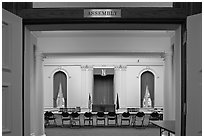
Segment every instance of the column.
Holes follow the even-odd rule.
[[[89,65],[83,65],[82,67],[81,65],[82,73],[82,97],[81,95],[82,100],[81,100],[82,102],[81,107],[86,108],[88,108],[88,97],[90,93],[92,99],[93,97],[92,93],[93,91],[93,66]]]
[[[87,86],[87,108],[88,106],[88,95],[90,94],[92,100],[93,96],[93,66],[89,65],[87,71],[87,83],[88,81]]]
[[[36,134],[34,135],[38,135],[38,136],[46,134],[44,132],[44,108],[43,99],[44,95],[43,90],[43,74],[42,70],[43,66],[42,65],[43,57],[41,52],[37,51],[36,50],[35,55],[36,66],[35,68],[36,80],[35,78],[36,88],[35,103],[31,103],[34,104],[35,104],[36,109],[34,109],[34,111],[36,124],[35,128],[36,126]]]
[[[164,80],[164,105],[163,109],[164,107],[164,112],[163,116],[164,120],[174,120],[175,118],[175,92],[173,88],[173,76],[172,71],[173,73],[172,56],[172,52],[167,52],[169,53],[165,53],[165,63]]]
[[[89,100],[88,97],[90,93],[91,99],[93,98],[92,90],[93,92],[93,66],[89,65],[88,65],[86,69],[86,94],[85,98],[86,100],[86,104],[85,104],[88,109],[88,104]]]
[[[30,76],[31,82],[33,84],[29,84],[31,85],[30,94],[30,130],[31,128],[30,133],[31,136],[35,136],[37,131],[36,114],[35,116],[36,110],[36,63],[35,52],[32,52],[33,59],[33,63],[30,68],[31,68],[32,72],[31,71],[32,75]]]
[[[85,65],[81,65],[81,107],[83,108],[87,107],[85,106],[86,104],[86,99],[83,97],[86,97],[86,66]]]
[[[127,81],[126,83],[126,72],[127,66],[125,65],[121,65],[121,85],[120,83],[121,87],[122,95],[123,99],[121,101],[124,108],[128,107],[127,106],[127,98],[126,85]]]

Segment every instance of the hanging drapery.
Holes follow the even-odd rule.
[[[59,71],[55,73],[54,76],[54,83],[53,88],[54,86],[53,91],[54,89],[53,94],[53,107],[55,107],[56,109],[57,105],[57,99],[59,91],[59,87],[61,83],[62,94],[64,98],[64,106],[67,107],[67,79],[66,74],[61,71]]]
[[[148,90],[148,85],[146,85],[145,95],[143,99],[143,107],[146,108],[151,108],[152,106],[152,102],[150,97],[149,88]]]
[[[146,72],[142,73],[141,78],[141,100],[140,104],[141,102],[141,107],[144,107],[144,104],[143,103],[146,91],[148,91],[151,102],[151,107],[154,107],[154,75],[153,73],[149,71],[144,71]]]
[[[60,82],[59,88],[57,100],[57,108],[63,108],[64,106],[64,97],[63,96],[61,83]]]
[[[114,75],[108,75],[104,76],[98,75],[94,75],[94,87],[93,100],[93,104],[100,105],[105,105],[103,104],[110,105],[114,105],[113,90],[113,81]]]

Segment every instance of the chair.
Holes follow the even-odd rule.
[[[128,127],[130,124],[130,113],[128,112],[123,112],[121,117],[121,127],[123,125],[122,122],[126,121],[127,123],[128,121]]]
[[[108,115],[107,119],[107,123],[109,126],[109,121],[113,120],[114,122],[115,120],[115,126],[117,123],[117,116],[115,112],[109,112]]]
[[[148,125],[149,125],[151,120],[154,121],[160,120],[160,116],[158,112],[155,111],[151,113],[149,118],[149,122]]]
[[[50,121],[53,121],[53,124],[57,125],[56,122],[56,120],[54,119],[56,119],[54,115],[51,111],[46,111],[44,115],[45,122],[45,126],[46,126],[50,125]]]
[[[136,116],[133,126],[141,126],[142,128],[144,120],[145,116],[145,113],[143,112],[138,112],[136,115]],[[138,123],[141,122],[140,125],[137,125],[137,121]]]
[[[79,124],[78,126],[80,126],[80,114],[77,112],[72,112],[71,115],[71,123],[73,127],[75,123],[76,126],[77,122],[79,122]]]
[[[89,122],[89,126],[92,124],[93,125],[93,114],[90,112],[86,112],[84,115],[84,125],[85,127],[87,120]],[[92,123],[90,123],[91,121]]]
[[[105,116],[104,112],[97,112],[96,125],[97,123],[97,126],[99,121],[103,121],[105,127]]]
[[[62,112],[61,116],[62,120],[62,126],[64,126],[64,121],[70,121],[71,124],[71,118],[69,113],[67,112]]]

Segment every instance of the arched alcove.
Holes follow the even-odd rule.
[[[53,77],[53,107],[56,108],[57,106],[57,100],[58,94],[60,89],[62,90],[62,92],[64,100],[64,106],[67,107],[67,77],[65,73],[61,71],[59,71],[55,73]],[[61,84],[61,88],[60,87],[60,83]]]
[[[148,94],[149,96],[151,101],[151,105],[148,107],[152,107],[153,109],[154,105],[154,86],[155,88],[154,84],[155,85],[154,81],[154,77],[155,77],[153,73],[149,71],[146,71],[142,73],[140,79],[141,77],[141,99],[140,97],[141,101],[141,107],[144,107],[143,102],[144,102],[145,94],[149,93]]]

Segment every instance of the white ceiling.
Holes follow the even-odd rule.
[[[33,31],[33,34],[37,37],[172,37],[174,35],[174,31],[151,31],[131,30],[126,31],[124,30],[95,30],[93,31]]]

